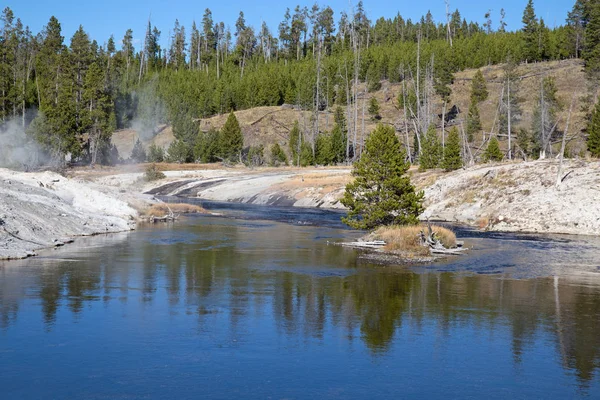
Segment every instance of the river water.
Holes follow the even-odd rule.
[[[491,399],[522,398],[600,398],[600,240],[586,237],[485,234],[460,228],[456,229],[471,250],[467,255],[426,265],[377,265],[359,251],[327,243],[355,238],[361,233],[343,228],[336,213],[326,211],[208,204],[226,216],[189,216],[174,224],[143,227],[134,232],[80,239],[62,249],[45,251],[35,258],[0,263],[0,398],[5,399],[139,399],[255,398],[260,399],[482,398]]]

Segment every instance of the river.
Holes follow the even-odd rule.
[[[211,203],[207,206],[225,216],[188,216],[170,225],[143,226],[133,232],[79,239],[63,248],[41,252],[39,257],[18,261],[0,262],[0,399],[106,399],[284,398],[288,399],[453,398],[536,398],[600,398],[600,239],[589,237],[522,235],[478,232],[457,227],[470,253],[427,265],[380,265],[358,250],[327,244],[360,236],[340,224],[338,212]]]

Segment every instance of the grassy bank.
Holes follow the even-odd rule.
[[[425,256],[430,254],[430,247],[423,246],[421,242],[421,232],[428,233],[428,227],[425,225],[417,225],[415,226],[389,226],[381,227],[369,235],[369,240],[383,240],[386,244],[383,250],[391,252],[398,252],[405,253],[417,256]],[[431,226],[435,235],[446,248],[452,248],[456,247],[456,235],[450,230],[446,228],[438,226]]]

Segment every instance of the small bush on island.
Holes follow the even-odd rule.
[[[153,215],[156,216],[168,214],[170,212],[179,214],[188,213],[199,213],[203,214],[208,212],[203,207],[196,205],[184,203],[157,203],[152,205],[147,209],[143,213],[144,216],[149,216]]]
[[[428,227],[424,225],[404,226],[392,225],[394,226],[384,226],[379,228],[369,235],[369,240],[383,240],[386,244],[384,250],[391,252],[402,252],[409,253],[413,255],[425,256],[430,254],[430,250],[428,246],[423,245],[421,238],[421,232],[427,233]],[[443,246],[449,249],[457,246],[456,235],[450,230],[446,228],[438,226],[431,226],[432,230]]]

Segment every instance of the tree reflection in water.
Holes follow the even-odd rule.
[[[171,313],[185,312],[204,326],[211,324],[211,315],[228,311],[230,326],[225,330],[233,334],[258,315],[269,316],[280,335],[290,335],[322,340],[331,329],[341,332],[351,341],[358,335],[375,356],[386,355],[403,325],[418,331],[433,321],[440,335],[450,335],[453,330],[467,328],[475,332],[492,334],[499,327],[508,327],[512,337],[513,363],[521,363],[525,352],[542,333],[549,334],[563,368],[574,371],[582,388],[592,380],[600,365],[600,277],[590,274],[579,276],[541,276],[528,279],[514,279],[505,271],[495,274],[421,270],[408,267],[384,267],[370,264],[352,250],[336,246],[327,246],[315,236],[343,237],[347,232],[327,228],[299,227],[285,224],[244,222],[206,217],[198,222],[146,230],[134,234],[82,240],[80,249],[68,248],[52,254],[71,259],[40,258],[0,264],[0,328],[5,331],[17,323],[21,308],[41,306],[41,316],[47,329],[52,330],[60,310],[65,309],[78,318],[83,318],[87,308],[101,301],[108,308],[134,301],[153,312],[157,306],[168,307]]]

